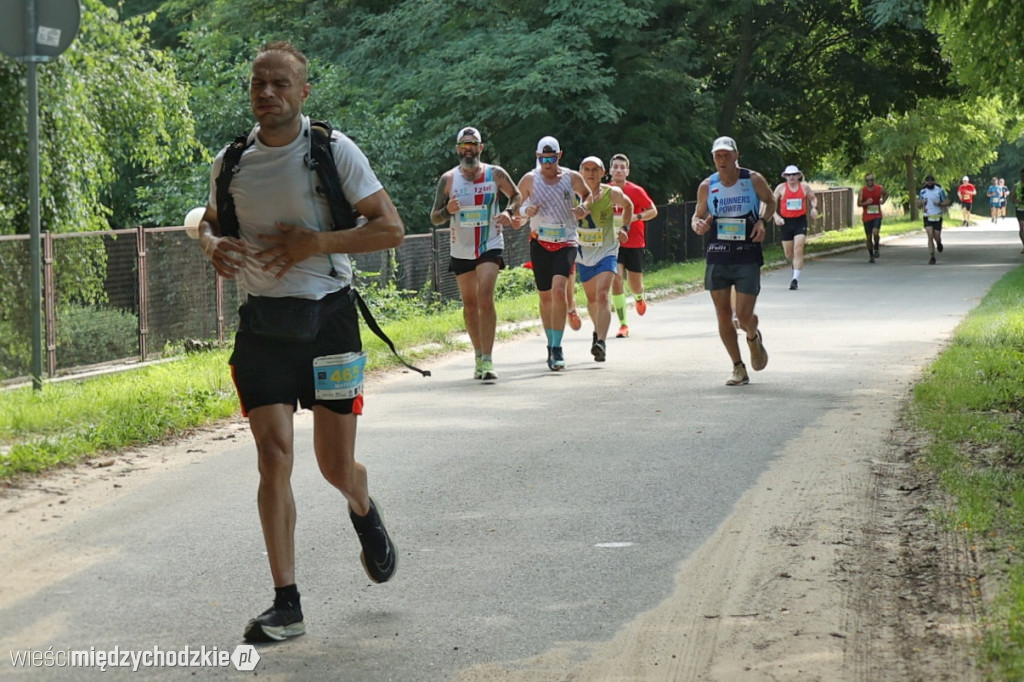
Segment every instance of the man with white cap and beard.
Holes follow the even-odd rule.
[[[492,353],[496,330],[496,314],[494,306],[494,290],[499,270],[504,267],[502,227],[513,227],[513,218],[520,204],[519,190],[507,172],[499,166],[481,163],[480,156],[484,147],[479,131],[474,127],[463,127],[457,135],[455,151],[460,161],[459,165],[443,174],[438,183],[431,219],[434,225],[449,223],[451,234],[449,271],[455,274],[463,304],[463,315],[467,331],[474,349],[475,361],[474,379],[493,381],[498,378],[493,366]],[[509,199],[505,210],[499,211],[499,192]]]
[[[732,292],[735,288],[735,310],[738,328],[745,331],[753,369],[760,372],[767,364],[768,358],[754,309],[760,289],[760,269],[763,264],[762,243],[765,237],[764,217],[775,213],[775,196],[762,175],[754,171],[738,167],[739,151],[732,137],[719,137],[713,142],[712,153],[717,171],[703,181],[699,187],[695,211],[691,224],[695,233],[702,235],[710,233],[706,254],[705,288],[710,292],[716,311],[719,335],[733,363],[733,372],[725,385],[736,386],[749,384],[749,378],[741,356],[733,319]]]
[[[587,215],[591,193],[579,172],[558,165],[563,153],[557,138],[546,136],[539,140],[536,149],[537,166],[522,177],[518,185],[522,199],[516,226],[520,225],[523,217],[530,219],[531,230],[530,253],[535,281],[540,299],[540,311],[548,348],[547,366],[553,371],[560,371],[566,367],[562,346],[567,310],[566,289],[575,259],[578,245],[577,222]],[[574,195],[578,195],[582,202],[576,206]]]
[[[776,225],[781,227],[781,240],[786,258],[792,262],[793,272],[789,290],[797,290],[804,260],[804,249],[808,225],[808,214],[813,221],[817,216],[813,191],[809,184],[803,181],[803,174],[796,165],[788,165],[782,173],[785,182],[779,184],[774,191],[777,207],[773,218]]]

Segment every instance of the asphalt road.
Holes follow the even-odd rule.
[[[631,339],[609,339],[607,363],[597,364],[589,356],[590,329],[565,333],[566,372],[547,371],[543,335],[532,333],[496,348],[497,383],[474,382],[469,352],[427,364],[434,377],[400,374],[370,380],[357,450],[371,474],[371,487],[400,550],[400,572],[388,585],[370,585],[358,561],[358,546],[341,497],[320,478],[312,453],[309,414],[297,419],[298,570],[308,634],[286,643],[259,647],[258,680],[442,681],[475,664],[527,660],[570,642],[581,656],[670,594],[679,565],[710,537],[744,493],[804,426],[848,405],[851,397],[905,390],[994,281],[1024,260],[1012,220],[999,228],[949,229],[938,265],[929,266],[921,232],[883,244],[879,262],[870,266],[860,249],[807,262],[799,291],[788,291],[789,268],[764,273],[757,310],[771,362],[744,387],[725,387],[732,366],[717,336],[710,297],[704,293],[653,302],[643,319],[630,310]],[[85,669],[11,667],[12,650],[180,650],[186,647],[235,651],[247,620],[270,605],[272,593],[255,507],[257,476],[253,446],[243,431],[237,438],[209,439],[194,462],[136,482],[128,475],[115,496],[32,540],[42,549],[19,559],[18,574],[36,576],[24,589],[8,582],[0,610],[0,678],[87,679],[100,675]],[[228,668],[139,670],[131,679],[234,678],[244,673]],[[19,513],[8,513],[0,524],[21,524]]]

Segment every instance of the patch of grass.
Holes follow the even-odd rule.
[[[933,436],[924,463],[936,471],[943,486],[953,497],[956,505],[945,513],[945,519],[953,527],[967,534],[999,575],[999,588],[983,621],[984,635],[981,650],[993,679],[1024,679],[1024,568],[1019,559],[1019,549],[1024,547],[1024,385],[1021,380],[1024,357],[1024,268],[1005,275],[957,329],[949,347],[934,363],[927,376],[915,387],[911,409],[915,424]]]
[[[237,411],[237,401],[226,366],[228,351],[220,350],[117,374],[47,384],[44,391],[35,392],[29,386],[0,392],[0,478],[23,472],[35,472],[97,453],[144,443],[156,442],[195,426],[228,416]]]

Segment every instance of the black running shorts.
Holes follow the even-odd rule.
[[[362,347],[356,308],[347,288],[330,296],[339,298],[339,305],[330,317],[324,321],[315,340],[307,343],[269,338],[246,332],[236,332],[233,352],[229,361],[233,378],[240,401],[243,415],[258,407],[274,404],[300,405],[308,409],[316,405],[322,405],[339,414],[362,414],[362,395],[347,400],[316,400],[314,390],[313,359],[322,356],[361,351]]]

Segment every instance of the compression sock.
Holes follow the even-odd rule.
[[[300,595],[295,584],[282,587],[275,587],[275,604],[280,600],[296,606],[300,605]]]
[[[621,325],[626,325],[626,298],[625,293],[616,295],[614,293],[611,297],[614,309]]]
[[[563,330],[551,330],[551,347],[557,348],[562,346]]]

